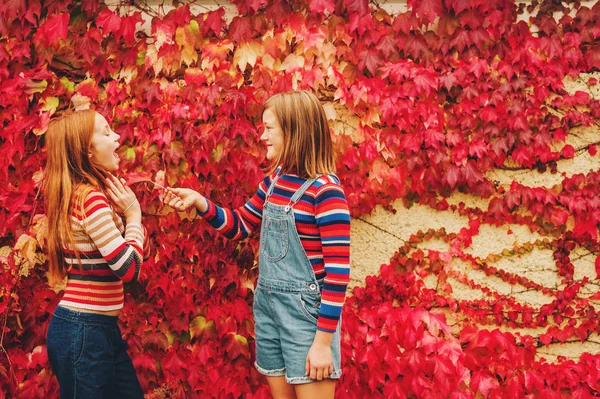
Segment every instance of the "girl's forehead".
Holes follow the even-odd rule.
[[[270,108],[266,108],[268,109],[265,109],[262,115],[262,118],[263,122],[276,122],[276,118],[275,115]]]
[[[97,111],[95,114],[95,124],[96,126],[101,128],[107,126],[108,124],[105,117],[99,113]]]

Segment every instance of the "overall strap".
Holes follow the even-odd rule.
[[[265,202],[267,202],[269,198],[272,194],[276,183],[280,176],[280,174],[277,174],[271,183],[271,184],[265,198]]]
[[[299,200],[304,194],[308,188],[310,188],[315,181],[322,175],[318,174],[316,174],[318,175],[305,181],[303,185],[297,190],[291,198],[289,204],[285,207],[285,211],[288,212]]]

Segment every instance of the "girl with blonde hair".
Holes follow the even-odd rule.
[[[123,283],[137,280],[144,257],[146,237],[140,205],[134,193],[124,182],[113,175],[119,169],[119,158],[116,152],[119,146],[119,135],[112,131],[105,118],[93,110],[68,111],[51,122],[45,137],[47,156],[44,185],[45,205],[48,222],[48,250],[49,280],[52,285],[67,278],[66,288],[62,298],[55,310],[47,332],[47,348],[52,370],[59,380],[61,398],[143,398],[143,393],[117,323],[120,310],[124,303]]]
[[[265,375],[274,398],[333,398],[336,380],[341,377],[340,338],[340,318],[349,276],[350,217],[346,198],[336,175],[333,148],[328,122],[323,108],[316,96],[306,91],[299,91],[274,95],[263,106],[262,118],[264,129],[261,137],[267,148],[266,159],[271,162],[268,174],[260,184],[257,193],[241,208],[234,210],[226,209],[218,206],[197,192],[186,188],[169,188],[164,202],[181,212],[195,205],[197,213],[217,230],[230,238],[245,238],[260,226],[259,276],[254,299],[254,308],[256,347],[256,369]]]

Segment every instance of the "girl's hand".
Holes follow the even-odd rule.
[[[108,177],[105,181],[107,188],[107,193],[113,204],[115,211],[120,214],[124,214],[126,218],[139,215],[141,216],[141,208],[135,194],[122,178],[120,180],[111,174]]]
[[[316,342],[311,346],[306,359],[306,375],[310,377],[311,379],[320,381],[320,380],[328,378],[333,372],[333,365],[332,354],[330,345],[324,345]]]
[[[166,195],[163,202],[178,211],[185,211],[194,205],[198,207],[197,205],[203,197],[197,192],[193,190],[185,188],[166,188]]]

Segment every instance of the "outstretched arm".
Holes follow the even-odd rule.
[[[227,237],[238,239],[245,238],[253,232],[260,224],[262,220],[262,214],[267,188],[270,183],[270,178],[266,177],[260,184],[258,190],[250,200],[242,207],[235,209],[230,209],[221,207],[195,191],[187,188],[169,188],[164,202],[168,205],[179,211],[184,211],[194,206],[198,214],[202,217],[212,226]]]

